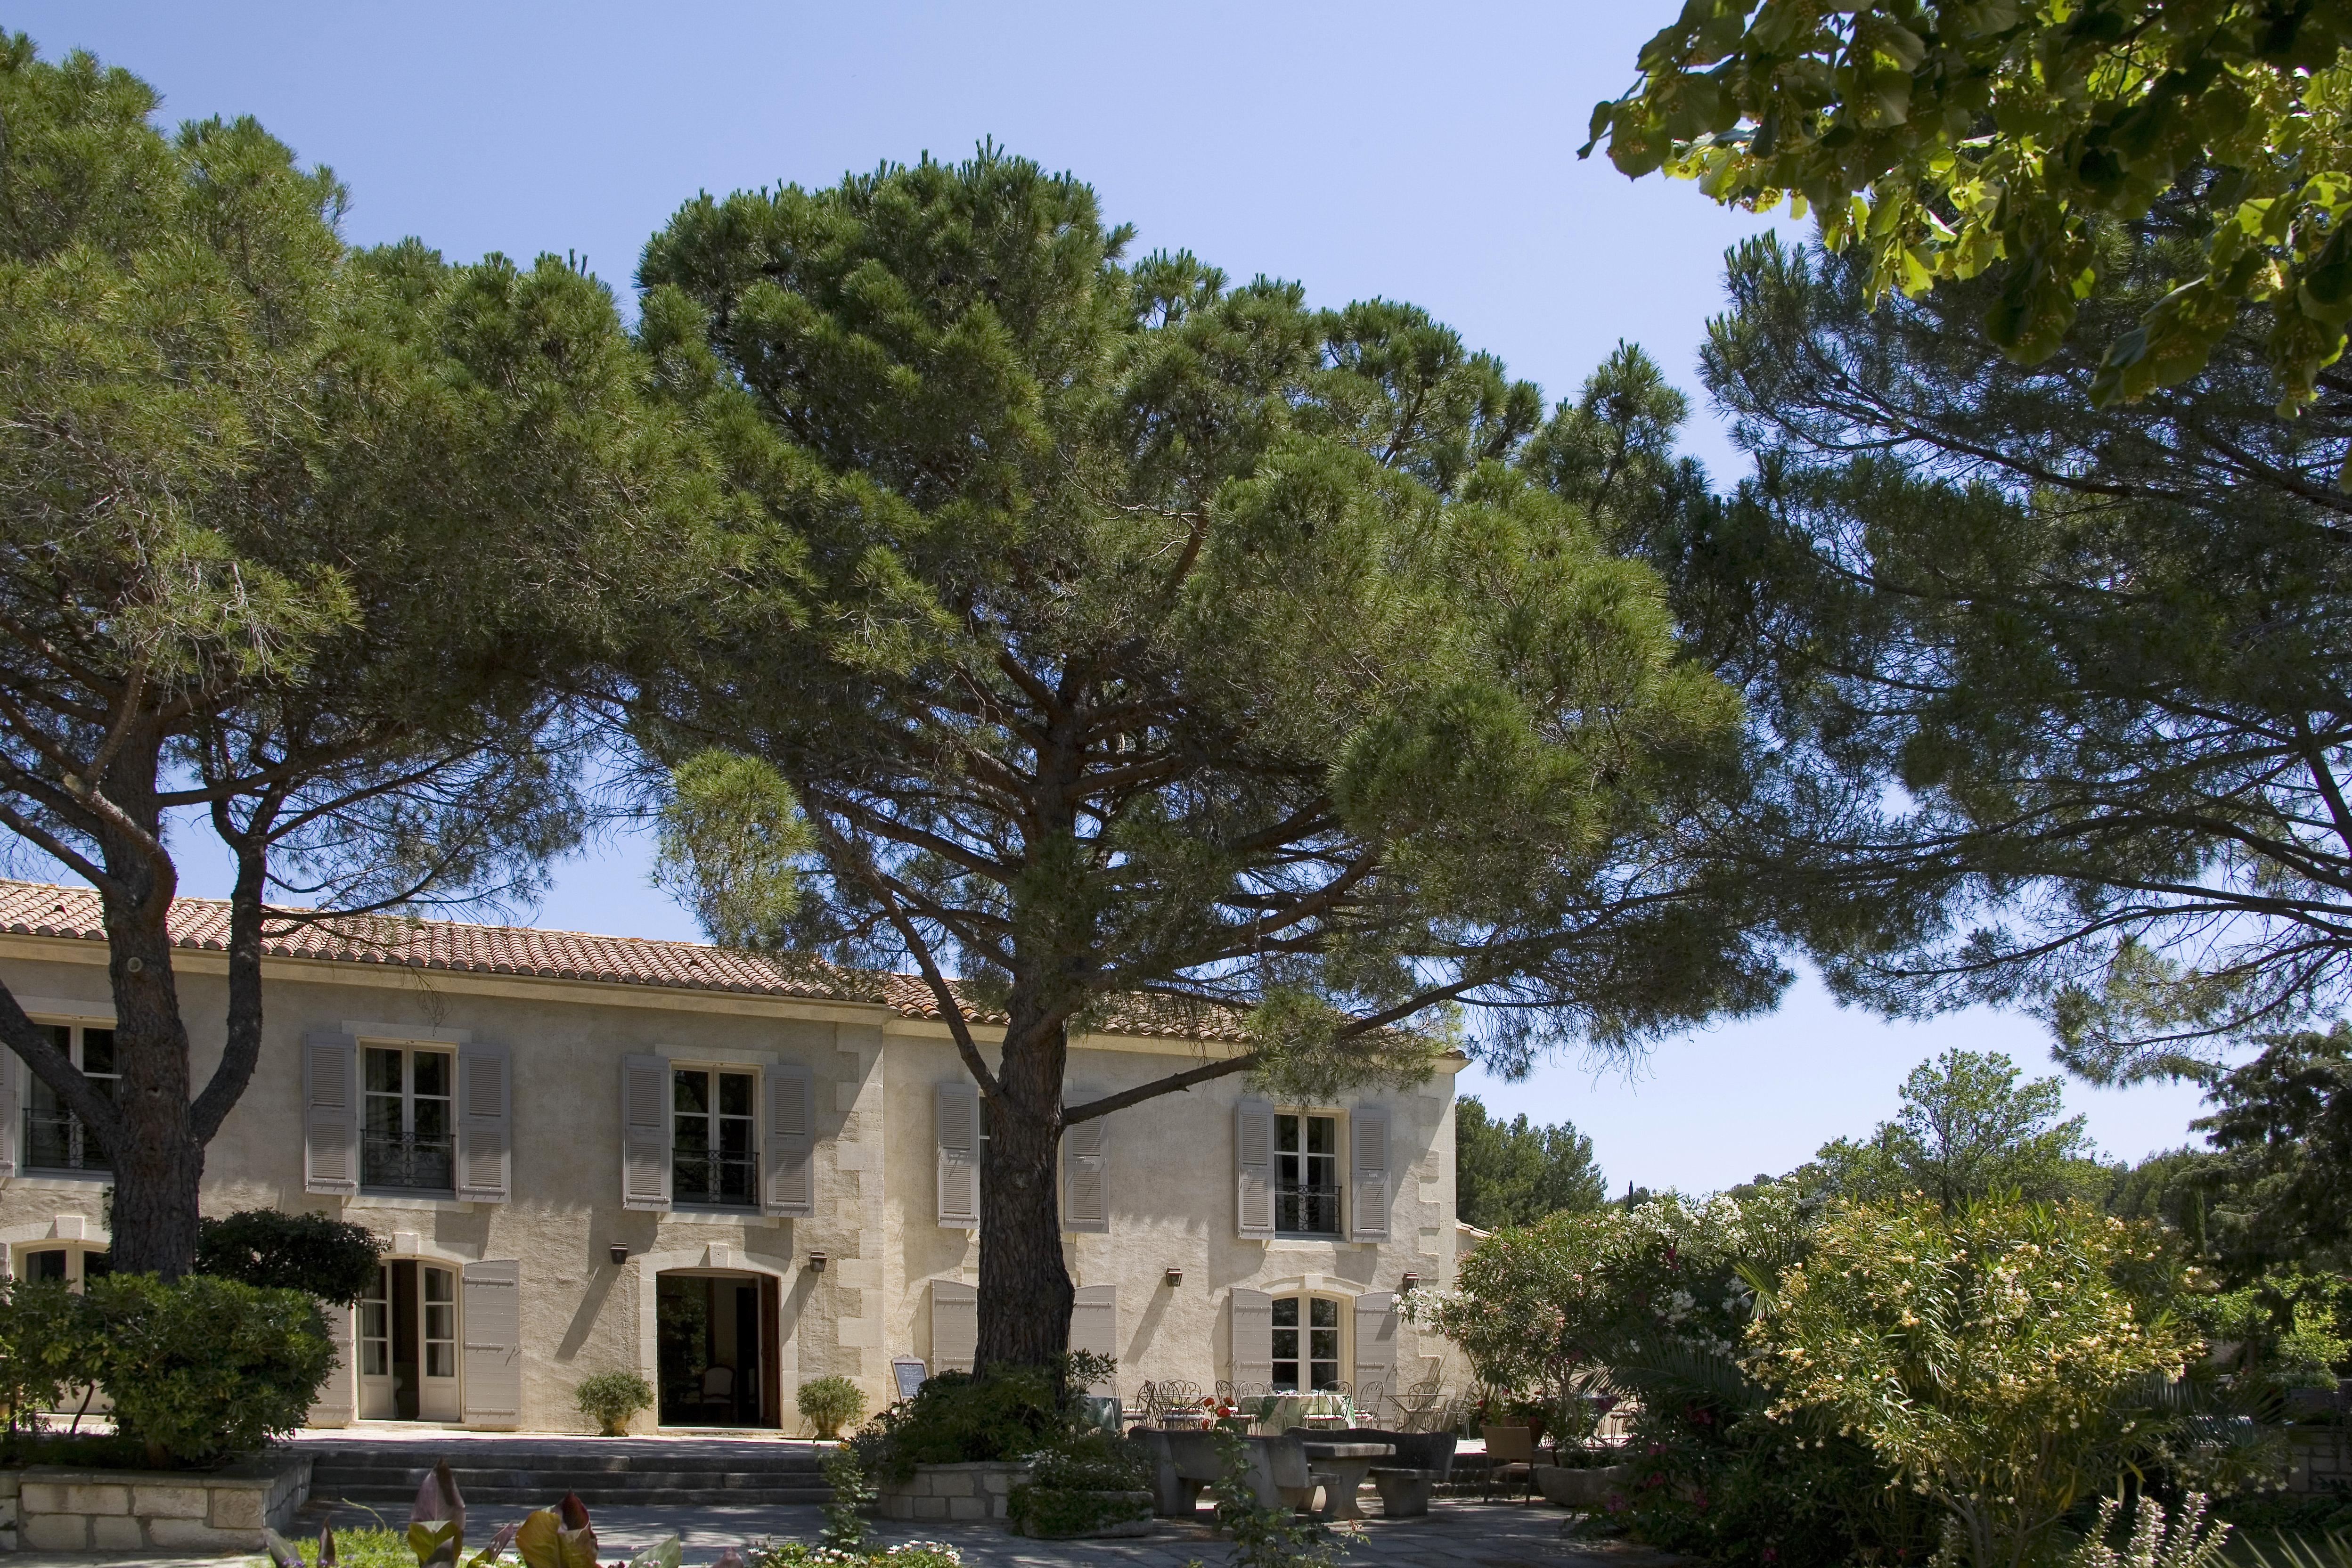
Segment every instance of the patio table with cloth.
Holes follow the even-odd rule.
[[[1357,1492],[1376,1460],[1391,1458],[1396,1453],[1392,1445],[1363,1442],[1326,1443],[1308,1441],[1303,1447],[1326,1495],[1318,1517],[1328,1521],[1353,1521],[1364,1518],[1356,1502]]]
[[[1334,1392],[1276,1394],[1257,1421],[1261,1429],[1282,1433],[1295,1426],[1348,1427],[1358,1424],[1352,1402],[1348,1395]]]

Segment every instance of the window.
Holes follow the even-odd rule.
[[[391,1266],[380,1266],[374,1285],[360,1304],[359,1337],[361,1345],[362,1375],[373,1377],[391,1376]]]
[[[365,1049],[365,1096],[361,1180],[364,1187],[444,1192],[454,1191],[453,1058],[446,1050],[370,1047]]]
[[[1283,1111],[1274,1117],[1276,1134],[1276,1230],[1283,1235],[1335,1236],[1340,1233],[1340,1193],[1338,1166],[1338,1118]]]
[[[449,1269],[427,1267],[421,1269],[424,1302],[423,1331],[425,1376],[453,1378],[456,1374],[456,1322],[455,1272]]]
[[[1340,1302],[1328,1297],[1292,1296],[1275,1299],[1272,1303],[1272,1386],[1278,1391],[1312,1391],[1332,1389],[1339,1386],[1341,1354]]]
[[[673,1072],[673,1203],[726,1207],[756,1207],[758,1186],[754,1133],[757,1089],[755,1074],[699,1068],[676,1068]]]
[[[24,1164],[27,1170],[103,1173],[110,1170],[110,1160],[93,1133],[63,1103],[50,1086],[33,1074],[24,1112]],[[79,1068],[103,1099],[113,1100],[120,1081],[112,1028],[83,1026],[41,1025],[50,1042]]]
[[[110,1273],[110,1253],[88,1247],[62,1246],[37,1246],[22,1249],[18,1261],[17,1277],[27,1282],[55,1282],[63,1284],[78,1293],[87,1280],[101,1278]]]

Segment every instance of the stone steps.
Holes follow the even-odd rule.
[[[594,1439],[452,1443],[444,1450],[415,1442],[317,1445],[310,1495],[314,1505],[349,1502],[404,1515],[435,1461],[446,1458],[458,1489],[470,1507],[550,1507],[569,1490],[589,1506],[822,1504],[832,1496],[820,1470],[823,1450],[812,1445],[730,1440],[602,1447]]]

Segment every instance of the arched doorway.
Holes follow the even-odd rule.
[[[458,1271],[456,1265],[418,1258],[389,1258],[380,1266],[376,1280],[360,1304],[355,1325],[359,1364],[359,1415],[362,1419],[452,1422],[461,1419]]]
[[[781,1376],[778,1363],[780,1299],[777,1279],[771,1275],[714,1268],[666,1270],[656,1275],[657,1419],[661,1426],[773,1428],[781,1426]]]

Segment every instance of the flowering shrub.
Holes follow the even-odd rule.
[[[1966,1205],[1948,1217],[1932,1206],[1833,1210],[1815,1235],[1811,1255],[1785,1272],[1748,1330],[1752,1369],[1777,1392],[1771,1417],[1826,1419],[1861,1441],[1916,1490],[1940,1502],[1957,1521],[1958,1556],[1983,1568],[2025,1561],[2048,1543],[2062,1514],[2113,1476],[2128,1452],[2159,1435],[2154,1384],[2181,1373],[2189,1337],[2164,1310],[2162,1254],[2153,1235],[2082,1208],[1996,1200]]]
[[[761,1542],[750,1548],[747,1568],[961,1568],[962,1560],[957,1549],[944,1542],[908,1542],[886,1549],[846,1551],[799,1542]]]

